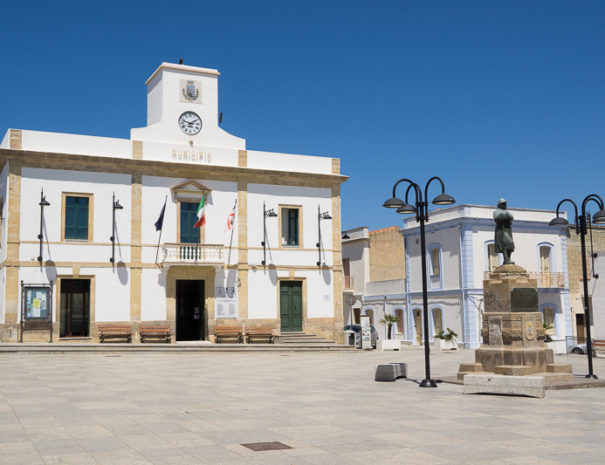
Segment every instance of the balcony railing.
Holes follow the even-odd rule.
[[[224,264],[224,246],[213,244],[175,244],[167,243],[162,245],[163,256],[162,260],[162,264],[201,264],[220,265]]]
[[[560,272],[553,272],[549,273],[545,272],[529,272],[530,278],[536,279],[538,283],[538,287],[543,288],[565,288],[565,277],[564,273]],[[490,272],[486,272],[484,278],[485,279],[489,279]]]

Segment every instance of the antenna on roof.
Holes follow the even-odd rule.
[[[222,117],[223,113],[221,111],[219,114],[219,124],[223,123],[222,122]]]
[[[183,64],[183,59],[181,58],[179,58],[179,63],[177,64]]]

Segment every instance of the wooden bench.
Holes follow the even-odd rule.
[[[171,328],[168,326],[139,326],[140,343],[144,343],[148,342],[148,339],[153,339],[158,340],[162,342],[169,343],[171,342]]]
[[[100,343],[105,343],[107,339],[125,339],[129,344],[132,339],[132,333],[130,325],[124,324],[122,325],[113,324],[109,325],[97,325]]]
[[[243,338],[242,331],[241,327],[231,326],[215,326],[214,331],[215,343],[221,343],[225,338],[230,339],[235,339],[239,343],[243,342]]]
[[[245,335],[247,343],[252,343],[252,340],[258,340],[256,339],[267,340],[269,344],[274,342],[273,328],[253,327],[251,328],[246,328],[246,333]]]

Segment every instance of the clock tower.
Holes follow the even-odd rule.
[[[245,139],[236,137],[221,129],[218,124],[218,78],[220,74],[217,70],[178,64],[162,63],[146,82],[147,88],[147,127],[131,129],[131,139],[143,141],[194,146],[217,147],[241,150],[245,149]]]

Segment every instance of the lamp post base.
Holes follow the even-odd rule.
[[[586,378],[591,379],[598,379],[598,376],[594,374],[588,374],[584,377]]]
[[[419,387],[424,388],[436,388],[437,386],[437,385],[434,380],[430,379],[423,379],[419,386]]]

